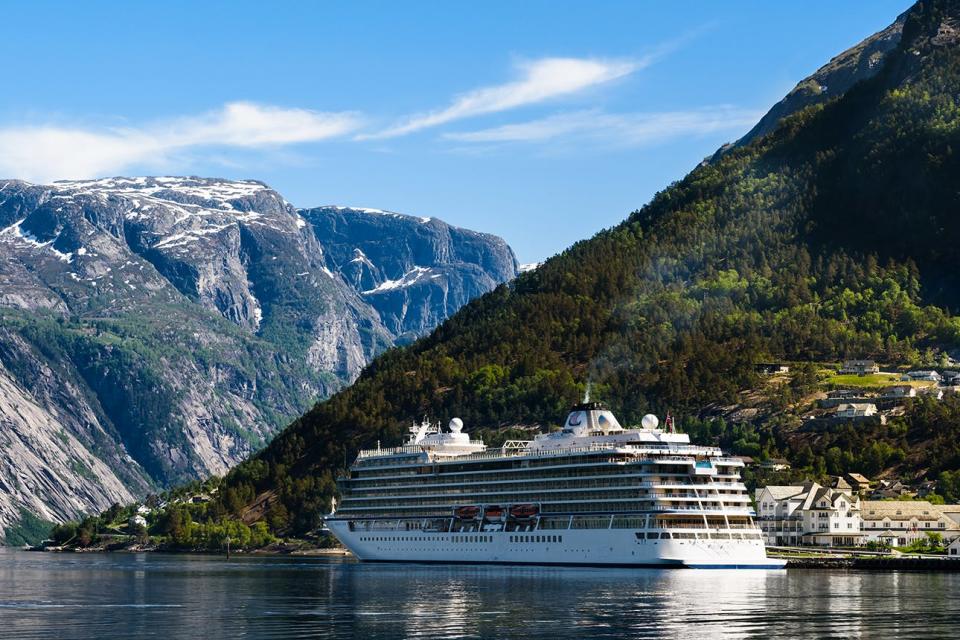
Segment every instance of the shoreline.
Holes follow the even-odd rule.
[[[804,571],[817,570],[894,571],[935,572],[960,572],[960,561],[946,557],[936,558],[883,557],[879,558],[861,557],[845,557],[817,556],[819,557],[788,558],[784,570]],[[232,551],[228,556],[254,557],[280,557],[284,556],[354,558],[354,554],[343,548],[291,548],[287,547]],[[52,553],[147,553],[220,556],[229,557],[222,551],[124,547],[112,549],[99,547],[85,549],[48,547],[50,548],[19,548],[26,551]],[[448,564],[455,565],[459,563],[452,562]]]

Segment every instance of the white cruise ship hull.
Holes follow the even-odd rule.
[[[332,533],[361,561],[430,563],[475,563],[586,566],[740,569],[783,569],[785,561],[767,558],[762,540],[755,539],[735,540],[650,540],[632,530],[620,529],[574,529],[525,532],[488,531],[465,533],[450,533],[415,531],[350,531],[349,521],[330,519],[326,521]]]

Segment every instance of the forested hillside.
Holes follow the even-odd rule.
[[[757,385],[754,363],[772,359],[832,361],[846,357],[873,357],[890,363],[918,363],[960,346],[960,320],[952,315],[960,305],[960,103],[960,2],[919,2],[904,16],[901,42],[884,57],[881,70],[835,99],[810,106],[786,118],[773,132],[701,165],[619,225],[575,246],[465,307],[425,339],[377,358],[351,387],[322,402],[286,429],[264,452],[233,470],[216,499],[223,510],[254,519],[264,514],[275,530],[304,531],[314,526],[333,493],[332,477],[360,447],[397,442],[410,419],[462,417],[468,430],[490,425],[556,424],[589,383],[627,424],[649,411],[682,413],[698,438],[710,434],[698,419],[707,407],[737,402],[742,392]],[[930,477],[960,466],[960,404],[946,401],[935,410],[920,401],[898,422],[874,434],[841,432],[795,445],[776,422],[730,426],[715,435],[727,446],[736,432],[751,434],[764,454],[790,455],[817,473],[829,447],[858,456],[873,440],[932,453],[909,464]],[[845,465],[842,455],[830,464]]]

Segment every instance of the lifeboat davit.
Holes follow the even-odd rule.
[[[528,519],[537,516],[539,512],[539,506],[534,504],[520,504],[511,506],[509,510],[510,516],[517,519]]]
[[[454,508],[454,514],[457,519],[474,519],[480,514],[480,507],[471,505],[469,506],[462,506]]]

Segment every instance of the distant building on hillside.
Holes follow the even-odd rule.
[[[791,469],[791,465],[789,461],[779,458],[772,458],[760,463],[759,467],[765,470],[782,471]]]
[[[943,389],[939,387],[933,386],[925,387],[920,389],[918,394],[928,397],[932,397],[937,400],[942,400],[944,393]]]
[[[910,385],[896,385],[884,389],[881,398],[891,400],[915,397],[917,394],[916,388]]]
[[[857,473],[847,473],[844,477],[851,487],[854,492],[860,493],[869,491],[871,483],[870,480],[861,474]]]
[[[860,396],[861,392],[857,390],[845,389],[841,389],[837,390],[832,390],[827,393],[827,397],[830,399],[835,399],[839,400],[858,397]]]
[[[755,367],[756,372],[762,375],[767,375],[784,374],[789,372],[790,368],[788,365],[780,363],[757,363]]]
[[[879,366],[872,360],[846,360],[839,370],[839,374],[851,375],[867,375],[879,373]]]
[[[901,496],[910,494],[910,488],[898,480],[892,482],[887,480],[880,480],[877,484],[870,496],[871,500],[895,499]]]
[[[877,405],[871,403],[842,403],[836,407],[833,417],[839,420],[861,420],[875,417],[878,413]],[[879,416],[881,423],[884,423],[883,416]]]
[[[826,546],[858,546],[862,538],[860,512],[861,498],[850,491],[825,487],[813,482],[807,482],[802,485],[761,487],[754,490],[758,516],[757,523],[764,532],[767,544],[792,546],[800,544]]]
[[[914,381],[926,381],[939,382],[942,380],[942,376],[937,371],[931,370],[917,370],[915,371],[911,371],[906,374],[907,379]]]
[[[942,377],[941,384],[945,386],[953,386],[960,385],[960,372],[956,371],[945,371],[941,373]]]

